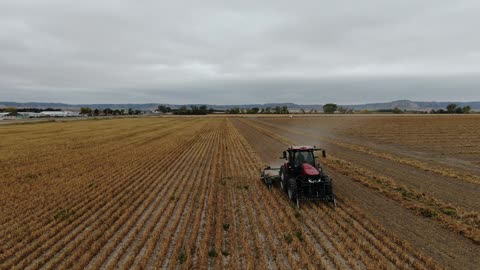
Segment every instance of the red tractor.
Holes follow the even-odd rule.
[[[287,192],[289,199],[296,202],[298,207],[301,200],[320,201],[332,202],[336,207],[336,201],[332,186],[332,179],[324,173],[323,168],[316,161],[315,151],[322,151],[322,156],[326,157],[325,150],[309,146],[291,146],[283,154],[284,164],[279,168],[274,168],[268,167],[263,170],[261,174],[262,178],[270,189],[274,182],[279,182],[282,190]],[[272,175],[272,171],[278,171],[278,175]]]

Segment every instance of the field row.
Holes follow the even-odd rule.
[[[152,145],[142,148],[136,147],[124,148],[131,155],[124,159],[115,159],[118,163],[111,163],[112,167],[104,167],[105,171],[91,168],[90,174],[78,179],[72,179],[66,178],[60,179],[56,189],[50,190],[51,196],[42,198],[47,202],[32,204],[28,199],[18,204],[18,198],[12,198],[13,203],[17,202],[17,208],[19,212],[23,209],[32,209],[31,214],[17,215],[9,222],[2,222],[8,232],[3,233],[9,241],[5,241],[8,252],[3,253],[5,260],[3,264],[20,268],[34,262],[36,258],[42,258],[34,263],[36,268],[47,262],[45,258],[52,258],[60,252],[64,255],[69,254],[61,251],[61,245],[66,243],[75,244],[85,243],[85,236],[79,233],[90,234],[96,227],[103,228],[111,227],[105,217],[117,220],[123,217],[128,218],[128,214],[120,216],[123,211],[116,213],[112,209],[120,211],[122,206],[131,208],[129,199],[134,199],[129,192],[134,189],[138,189],[140,184],[148,184],[151,179],[146,176],[151,171],[165,171],[167,168],[165,163],[160,169],[154,170],[158,162],[151,157],[178,153],[176,147],[188,147],[187,141],[179,141],[178,144],[171,144],[167,148],[165,144]],[[190,130],[190,141],[198,140],[195,133],[199,128]],[[41,192],[48,188],[42,188],[39,184],[32,192]],[[182,136],[182,130],[178,128],[175,132]],[[69,173],[75,174],[74,170],[68,168]],[[13,228],[18,228],[16,232],[9,232]],[[59,248],[51,248],[50,244]],[[91,166],[88,162],[85,166]],[[83,251],[77,248],[80,253]],[[48,255],[44,254],[49,251]]]
[[[34,269],[71,268],[76,269],[183,268],[284,269],[317,268],[368,269],[376,268],[429,269],[439,268],[437,264],[366,216],[361,210],[346,199],[339,198],[340,205],[337,209],[323,204],[305,203],[300,210],[290,203],[284,193],[276,189],[271,193],[259,179],[259,170],[263,163],[240,132],[228,118],[171,120],[153,118],[149,119],[126,119],[112,123],[107,120],[108,132],[100,128],[89,131],[81,123],[67,123],[64,130],[50,136],[44,129],[53,124],[30,126],[31,131],[46,135],[38,142],[42,147],[27,144],[29,155],[18,153],[20,164],[8,163],[11,169],[5,173],[7,188],[0,194],[6,203],[1,209],[0,239],[2,243],[0,257],[0,269]],[[27,163],[39,170],[42,174],[30,179],[24,177],[30,173]],[[15,152],[23,148],[12,140],[2,146]],[[57,156],[70,156],[60,166],[54,162]],[[80,130],[79,139],[71,138],[77,125]],[[46,154],[49,145],[58,145],[52,150],[53,156]]]
[[[5,153],[20,155],[15,164],[8,164],[8,168],[2,171],[2,185],[7,188],[1,190],[0,194],[4,199],[1,210],[6,222],[2,223],[0,227],[21,228],[24,223],[20,222],[14,225],[6,221],[24,220],[24,217],[34,214],[40,216],[44,213],[38,211],[38,205],[42,205],[44,209],[48,212],[74,201],[77,196],[84,200],[83,193],[84,189],[91,189],[99,183],[104,183],[107,177],[115,179],[116,174],[124,174],[127,170],[129,165],[134,165],[136,160],[143,158],[149,153],[144,151],[150,147],[144,144],[159,137],[167,136],[192,125],[188,123],[176,126],[172,125],[166,129],[163,123],[159,125],[150,125],[148,133],[146,129],[140,129],[139,135],[128,141],[117,140],[105,141],[103,134],[98,134],[97,141],[86,144],[79,142],[82,146],[73,151],[64,149],[61,145],[66,144],[75,144],[75,140],[68,139],[66,143],[62,140],[62,133],[57,137],[53,131],[49,141],[53,145],[55,145],[62,150],[55,150],[50,147],[37,146],[33,142],[21,144],[24,149],[5,150]],[[26,162],[21,156],[26,151],[31,151],[29,158],[31,163]],[[123,170],[115,171],[113,175],[108,170],[112,168],[124,168]],[[52,201],[51,198],[57,198],[59,201]]]

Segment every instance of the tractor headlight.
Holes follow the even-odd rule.
[[[315,183],[320,181],[318,180],[316,180],[308,178],[308,182],[311,183]]]

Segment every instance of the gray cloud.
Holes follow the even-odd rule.
[[[62,1],[58,0],[30,1],[0,1],[0,100],[28,101],[95,102],[244,103],[286,101],[301,103],[320,103],[328,101],[348,103],[391,100],[399,98],[430,100],[480,100],[480,91],[476,90],[480,68],[480,38],[475,33],[475,26],[480,25],[478,1],[313,1],[298,3],[290,1],[238,1],[234,4],[223,1]]]

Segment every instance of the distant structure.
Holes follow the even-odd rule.
[[[17,113],[23,116],[23,118],[34,118],[45,117],[46,115],[41,113],[35,112],[19,112]]]
[[[39,114],[43,114],[43,116],[58,117],[77,117],[81,115],[77,112],[67,111],[43,111]]]
[[[53,117],[81,117],[80,113],[71,111],[44,111],[39,113],[35,112],[8,112],[0,113],[0,120],[8,120],[36,118]]]
[[[24,116],[16,112],[3,112],[5,113],[0,113],[0,120],[16,119],[20,119],[24,118]]]

